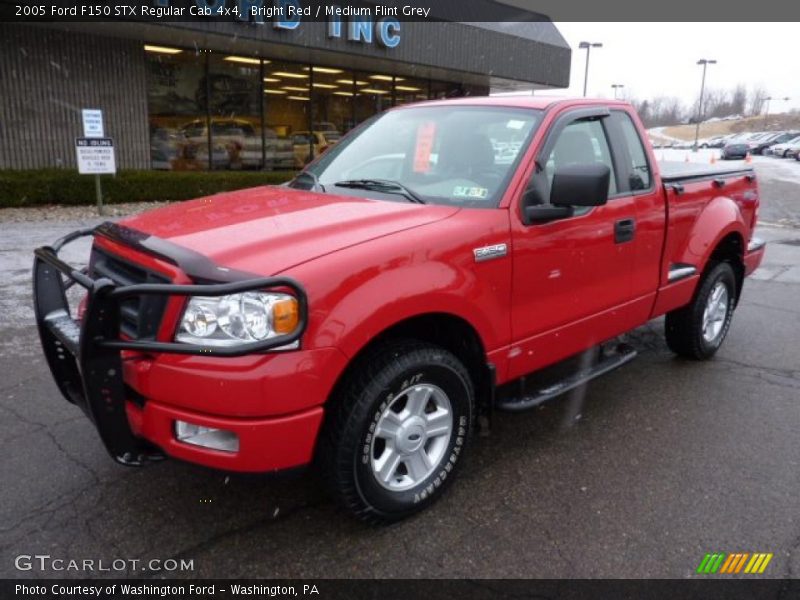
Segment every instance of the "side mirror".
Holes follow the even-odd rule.
[[[556,169],[552,182],[550,198],[550,204],[559,207],[580,207],[605,205],[608,198],[610,175],[610,169],[606,165],[599,163],[563,166]]]

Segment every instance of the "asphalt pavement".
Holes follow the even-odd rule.
[[[419,516],[390,527],[367,527],[353,520],[329,502],[313,472],[283,480],[230,477],[171,460],[142,470],[120,467],[109,459],[92,427],[78,409],[61,399],[40,354],[29,307],[29,256],[32,248],[80,225],[74,222],[8,224],[0,221],[0,455],[0,577],[170,576],[195,577],[554,577],[691,577],[708,552],[767,552],[775,554],[763,577],[800,577],[800,228],[760,227],[759,235],[770,240],[764,266],[748,281],[728,338],[715,359],[701,364],[675,358],[665,346],[660,319],[628,336],[640,355],[630,364],[591,383],[583,394],[561,397],[530,413],[497,415],[489,438],[474,438],[457,480],[441,501]],[[77,561],[190,560],[193,569],[167,573],[137,566],[111,571],[16,569],[17,557],[36,554]],[[762,218],[789,224],[800,217],[800,187],[792,181],[788,190],[758,166],[763,198]]]

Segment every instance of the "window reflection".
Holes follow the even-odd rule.
[[[151,164],[154,169],[186,170],[213,169],[245,169],[286,170],[299,169],[339,140],[341,136],[363,121],[391,107],[425,100],[489,93],[485,87],[377,72],[354,71],[338,66],[312,65],[251,56],[146,45]]]
[[[203,131],[200,136],[186,138],[192,143],[196,143],[198,159],[206,161],[212,169],[261,169],[263,164],[261,131],[262,125],[261,113],[260,82],[260,59],[233,55],[212,55],[209,60],[209,73],[203,82],[208,92],[208,110],[210,114],[210,157],[208,150],[209,131]],[[196,133],[194,125],[191,125],[191,133]]]
[[[395,83],[394,89],[395,99],[395,105],[402,105],[427,100],[429,92],[429,83],[427,79],[407,78],[401,78],[397,77]]]
[[[269,137],[267,142],[268,154],[267,168],[271,170],[294,169],[301,168],[307,161],[310,151],[307,139],[310,119],[311,85],[311,75],[309,70],[300,64],[277,61],[273,61],[264,68],[263,89],[266,130]]]
[[[200,129],[205,127],[206,114],[204,81],[205,71],[205,55],[188,51],[157,46],[146,51],[148,108],[149,118],[151,168],[163,170],[191,170],[204,169],[208,164],[197,161],[196,148],[187,141],[185,127],[191,123],[195,123],[190,133],[201,135]]]
[[[393,99],[392,92],[392,76],[378,73],[368,73],[358,72],[356,76],[356,122],[361,122],[391,107]]]

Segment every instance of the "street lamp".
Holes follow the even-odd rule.
[[[614,90],[614,99],[618,99],[617,92],[617,91],[623,89],[625,86],[622,84],[612,84],[611,86]]]
[[[587,93],[588,76],[589,64],[590,52],[591,48],[600,48],[604,45],[601,43],[581,41],[579,44],[579,49],[586,49],[585,75],[584,82],[583,96],[586,97]]]
[[[765,97],[766,107],[764,121],[764,126],[766,129],[767,125],[767,121],[769,113],[769,102],[774,99],[770,96],[766,98]],[[792,98],[788,97],[785,97],[781,98],[774,98],[777,100],[788,101]]]
[[[703,72],[701,86],[700,98],[698,110],[698,114],[696,118],[696,131],[693,149],[696,152],[698,148],[699,131],[700,125],[704,115],[703,109],[704,91],[707,65],[712,64],[716,64],[717,60],[701,59],[695,64],[703,66]]]

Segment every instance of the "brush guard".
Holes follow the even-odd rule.
[[[41,342],[50,370],[61,393],[68,401],[79,406],[94,424],[105,447],[115,461],[128,466],[138,466],[165,458],[160,450],[134,434],[130,427],[125,409],[126,395],[122,366],[122,351],[230,357],[263,352],[298,342],[307,326],[307,298],[302,285],[286,277],[254,278],[226,283],[191,285],[146,283],[122,286],[107,278],[92,278],[86,271],[75,268],[59,258],[58,253],[66,245],[80,238],[94,234],[96,229],[84,229],[69,234],[52,245],[36,248],[33,269],[33,293],[36,322]],[[289,289],[298,300],[300,322],[295,333],[231,347],[204,346],[152,340],[121,339],[120,334],[120,303],[129,297],[146,295],[189,296],[220,296],[271,288]],[[76,283],[88,291],[84,316],[80,322],[72,318],[65,291]]]

